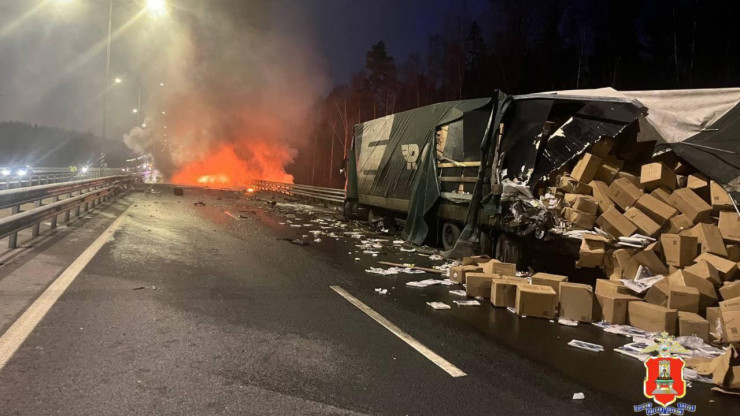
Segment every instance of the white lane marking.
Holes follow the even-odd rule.
[[[240,219],[228,211],[224,211],[225,214],[231,217],[236,220],[240,220]]]
[[[339,286],[330,286],[330,288],[391,332],[449,374],[451,377],[458,377],[467,376],[464,372],[422,344],[410,335],[396,326],[381,315],[356,298]]]
[[[74,280],[104,245],[108,242],[124,220],[127,212],[132,208],[132,204],[66,269],[47,288],[0,338],[0,370],[2,370],[9,360]]]

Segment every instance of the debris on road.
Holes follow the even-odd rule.
[[[572,397],[573,400],[581,400],[585,399],[585,395],[581,392],[576,392],[578,393],[574,393]]]
[[[426,302],[426,304],[436,310],[446,310],[451,309],[450,305],[440,302]]]
[[[573,339],[567,344],[570,346],[581,349],[594,352],[604,352],[604,347],[600,345],[587,342],[579,340]]]
[[[175,187],[174,189],[173,187],[173,194],[176,196],[182,196],[184,195],[184,191],[183,188],[179,187]]]
[[[300,246],[309,246],[309,243],[303,240],[299,239],[284,238],[280,238],[277,240],[283,241],[287,241],[291,243],[292,244]]]
[[[455,300],[452,302],[459,306],[479,306],[481,305],[479,301],[475,300]]]
[[[199,201],[194,203],[194,206],[206,206],[206,203],[201,201]]]
[[[375,292],[382,295],[386,295],[388,292],[388,290],[387,289],[377,288],[376,287]]]

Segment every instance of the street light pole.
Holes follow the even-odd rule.
[[[105,85],[103,97],[103,108],[102,129],[102,133],[101,154],[102,152],[102,146],[106,140],[107,126],[107,110],[108,90],[110,86],[110,71],[111,49],[112,26],[113,6],[113,0],[109,0],[109,16],[107,38],[106,66],[105,69]]]

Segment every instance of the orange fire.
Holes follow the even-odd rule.
[[[200,160],[191,162],[182,167],[172,178],[172,182],[177,184],[226,188],[243,186],[253,179],[259,179],[278,182],[293,183],[293,177],[285,172],[283,165],[287,161],[291,159],[289,149],[281,149],[264,142],[250,142],[245,158],[239,157],[234,144],[222,145],[213,153]]]

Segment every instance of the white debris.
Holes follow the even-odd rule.
[[[400,248],[400,251],[403,252],[416,252],[416,249],[410,248],[412,249]]]
[[[640,277],[640,272],[644,270],[649,274],[649,269],[645,268],[643,270],[643,266],[639,266],[638,271],[638,276],[634,280],[624,279],[619,279],[626,287],[635,292],[639,294],[646,291],[655,284],[665,278],[661,275],[653,276]]]
[[[363,254],[370,254],[375,255],[379,254],[379,252],[371,250],[365,250],[364,249]]]
[[[449,293],[454,295],[461,296],[467,296],[466,291],[464,290],[450,290]]]
[[[600,345],[587,342],[579,340],[573,339],[567,344],[570,346],[581,349],[594,352],[604,352],[604,347]]]
[[[507,307],[507,310],[512,313],[516,314],[516,311],[514,307]]]
[[[558,321],[558,323],[562,325],[575,327],[578,326],[578,321],[568,319],[564,318],[559,318]]]
[[[442,281],[441,280],[431,279],[425,279],[427,280],[417,281],[411,281],[406,283],[406,286],[413,287],[422,287],[420,288],[438,285],[442,283]]]
[[[456,301],[452,301],[459,306],[480,306],[480,302],[479,302],[476,300],[454,300]]]
[[[438,310],[447,310],[452,308],[447,304],[440,302],[427,302],[425,303],[433,308],[433,309]]]
[[[383,275],[393,275],[398,274],[398,270],[397,268],[385,269],[374,267],[369,267],[371,268],[364,270],[368,273],[378,274]]]
[[[317,238],[313,240],[315,243],[320,243],[322,241],[321,238]]]
[[[445,279],[441,281],[441,284],[447,286],[452,286],[457,284],[457,283],[452,281],[449,279]]]
[[[356,257],[355,259],[354,257],[354,261],[356,262],[359,262],[361,259]]]
[[[405,241],[403,240],[394,240],[393,243],[393,245],[401,245],[405,243]]]
[[[429,260],[436,261],[440,261],[445,259],[440,255],[438,254],[433,254],[433,255],[428,256]]]
[[[299,224],[290,224],[290,227],[299,228],[302,226]]]
[[[585,399],[585,397],[584,393],[580,392],[576,392],[578,393],[574,393],[572,399],[575,400],[581,400]]]
[[[388,290],[387,289],[377,288],[376,287],[375,292],[382,295],[386,295],[388,292]]]

